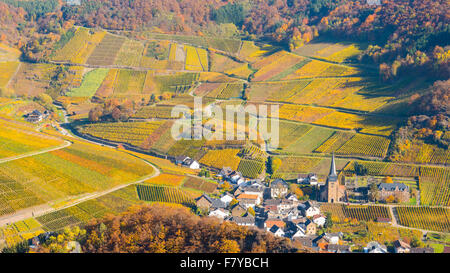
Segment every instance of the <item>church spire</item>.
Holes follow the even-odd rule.
[[[329,176],[337,176],[335,162],[335,158],[334,153],[333,151],[332,157],[330,171]]]

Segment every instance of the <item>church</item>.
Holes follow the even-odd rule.
[[[327,202],[330,203],[342,202],[346,201],[346,195],[345,193],[346,189],[344,185],[340,185],[338,176],[336,172],[336,168],[335,159],[334,153],[333,152],[331,163],[329,175],[328,175],[326,183],[321,189],[320,196],[321,201]]]

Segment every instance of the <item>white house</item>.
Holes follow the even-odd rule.
[[[190,169],[200,169],[200,165],[197,161],[193,160],[192,160],[188,166]]]
[[[367,246],[364,248],[364,252],[367,253],[387,253],[387,249],[386,246],[382,245],[379,243],[375,241],[371,241],[373,242],[369,242]]]
[[[183,156],[179,156],[175,158],[175,162],[176,164],[180,164],[188,167],[192,169],[198,169],[200,168],[200,164],[196,161],[190,158],[191,157]]]
[[[226,192],[228,193],[224,193],[220,199],[220,200],[228,206],[233,199],[233,197],[230,193]]]
[[[231,214],[228,211],[222,208],[218,208],[218,209],[211,211],[209,214],[210,217],[216,217],[221,219],[225,219],[224,218],[229,216]]]
[[[408,253],[410,252],[411,246],[407,243],[401,240],[396,240],[394,243],[395,253]]]
[[[321,213],[319,208],[315,206],[309,201],[308,200],[305,204],[305,216],[308,217],[312,217]]]
[[[292,236],[293,240],[294,238],[305,237],[306,235],[306,228],[304,224],[299,224],[295,226],[297,227],[297,229],[293,235]]]
[[[286,198],[286,199],[291,201],[296,204],[296,203],[300,202],[299,201],[296,195],[292,193],[290,195],[289,193],[287,197]]]
[[[314,173],[310,173],[308,174],[299,174],[297,178],[297,183],[300,184],[304,184],[317,185],[318,183],[318,178],[316,174]]]
[[[325,225],[326,219],[323,215],[320,214],[318,215],[313,216],[313,221],[317,226],[321,227]]]
[[[276,225],[274,225],[269,231],[275,235],[275,236],[279,237],[283,237],[285,236],[285,232],[281,228]]]
[[[329,240],[329,244],[339,244],[339,240],[342,236],[343,234],[340,232],[336,233],[325,233],[324,237]]]

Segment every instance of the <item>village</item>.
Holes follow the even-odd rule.
[[[349,181],[354,182],[354,178],[348,179],[346,185],[341,185],[336,171],[335,158],[333,154],[329,173],[325,182],[320,182],[316,174],[299,174],[296,183],[300,185],[308,185],[317,189],[316,200],[299,200],[295,193],[291,191],[289,183],[280,178],[271,181],[270,185],[259,179],[246,180],[241,173],[224,166],[215,178],[222,184],[232,185],[221,194],[210,195],[204,194],[196,199],[197,214],[222,219],[220,220],[233,222],[238,225],[262,229],[278,237],[283,237],[298,242],[305,247],[317,252],[348,253],[352,252],[351,245],[343,239],[343,232],[331,233],[325,232],[327,226],[332,224],[331,215],[322,211],[319,206],[323,203],[342,203],[349,204],[348,194],[362,191],[356,188]],[[410,199],[410,191],[408,186],[402,183],[393,182],[387,183],[381,182],[375,187],[377,201],[386,202],[404,202]],[[401,253],[433,253],[433,248],[415,248],[400,239],[393,243],[394,249],[390,252]],[[389,253],[387,247],[380,242],[372,241],[362,250],[367,253]],[[175,163],[194,169],[200,169],[200,164],[189,157],[182,156],[175,158]],[[371,189],[367,188],[362,199],[367,201],[374,190],[372,185]],[[381,223],[390,223],[390,219],[380,218],[374,220]]]

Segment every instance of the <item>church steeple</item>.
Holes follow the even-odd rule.
[[[329,175],[331,178],[331,176],[335,177],[337,176],[335,162],[335,158],[334,153],[333,151],[332,157],[330,171]]]

